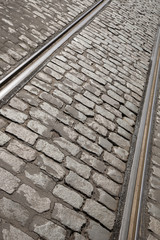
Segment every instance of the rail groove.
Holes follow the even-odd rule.
[[[4,84],[8,83],[7,85],[3,87],[0,91],[0,100],[3,104],[4,99],[13,89],[27,78],[32,73],[48,58],[63,44],[74,34],[78,31],[92,19],[98,12],[110,2],[110,0],[100,0],[95,3],[91,8],[81,15],[81,16],[68,26],[65,29],[49,42],[30,57],[6,76],[2,79],[0,81],[0,86],[1,88]],[[15,78],[10,82],[9,82],[11,78]]]
[[[156,100],[156,95],[157,87],[160,75],[160,28],[159,28],[156,42],[154,50],[152,56],[152,65],[150,74],[144,103],[142,111],[142,115],[140,123],[139,130],[137,138],[133,160],[128,187],[124,209],[121,226],[120,232],[118,240],[138,240],[139,234],[140,225],[141,209],[143,194],[144,183],[145,179],[146,167],[148,159],[148,155],[150,147],[150,140],[153,120],[154,114],[154,107]]]

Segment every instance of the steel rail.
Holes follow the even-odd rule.
[[[0,81],[0,86],[2,86],[8,82],[11,78],[15,79],[7,84],[9,85],[3,87],[0,91],[0,100],[3,100],[4,97],[18,85],[42,64],[46,59],[50,57],[53,52],[55,51],[63,44],[75,33],[78,31],[89,21],[105,6],[111,1],[109,0],[101,0],[97,2],[94,5],[84,13],[68,26],[60,33],[49,42],[30,57],[11,72],[1,80]]]
[[[147,153],[149,150],[149,139],[151,131],[152,121],[154,112],[153,112],[156,94],[156,90],[159,77],[160,65],[160,28],[158,31],[157,38],[154,50],[152,56],[152,64],[148,83],[142,112],[142,115],[139,127],[139,130],[137,138],[133,160],[127,192],[126,199],[122,219],[120,231],[118,240],[137,240],[139,230],[140,216],[142,201],[143,190],[145,174],[147,159]]]

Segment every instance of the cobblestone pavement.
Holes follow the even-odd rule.
[[[160,238],[160,149],[160,99],[160,90],[159,92],[159,96],[158,100],[157,113],[155,125],[153,141],[152,153],[151,162],[151,171],[149,179],[149,188],[147,202],[147,211],[148,215],[146,218],[146,226],[148,225],[148,229],[146,228],[147,233],[145,233],[147,236],[146,240],[159,240]]]
[[[1,108],[0,131],[0,214],[1,218],[0,239],[19,240],[31,240],[35,239],[58,240],[68,239],[72,240],[107,240],[111,239],[116,217],[120,195],[130,148],[132,136],[142,98],[145,83],[159,18],[159,1],[152,2],[148,1],[124,1],[113,0],[93,21],[80,32],[46,63],[42,70],[5,105]]]
[[[1,0],[0,3],[0,56],[0,77],[6,73],[10,71],[21,62],[22,62],[32,54],[39,48],[44,45],[45,42],[51,39],[55,34],[61,30],[68,24],[76,17],[84,11],[96,1],[94,0],[65,0],[61,1],[57,0],[42,0],[44,1],[36,0]]]

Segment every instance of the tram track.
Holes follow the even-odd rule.
[[[98,1],[90,8],[70,24],[62,31],[55,37],[52,39],[40,49],[37,51],[31,56],[12,71],[3,78],[0,81],[0,102],[1,100],[0,106],[2,106],[6,101],[8,94],[12,94],[15,88],[19,85],[23,85],[23,81],[26,79],[30,79],[29,76],[37,69],[60,47],[71,37],[84,26],[100,11],[111,1],[109,0],[102,0]],[[26,80],[25,83],[27,82]]]
[[[143,196],[145,180],[146,178],[146,171],[148,163],[149,157],[148,157],[150,149],[151,140],[154,114],[156,99],[158,83],[160,76],[160,28],[159,28],[156,42],[154,50],[151,58],[152,62],[149,78],[148,84],[144,101],[139,129],[137,137],[134,155],[130,175],[124,208],[121,225],[120,232],[118,240],[138,240],[139,236],[141,217],[141,212]]]

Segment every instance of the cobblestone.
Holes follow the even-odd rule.
[[[11,225],[7,225],[6,227],[5,225],[2,231],[3,237],[4,240],[6,239],[11,240],[11,239],[14,240],[19,240],[23,239],[24,240],[33,240],[33,238],[32,238],[25,233],[23,232],[19,229]]]
[[[101,223],[106,227],[111,230],[113,227],[115,219],[115,215],[109,210],[100,204],[93,200],[89,199],[87,199],[83,208],[83,212],[84,211],[92,217],[99,221]]]
[[[77,161],[69,157],[66,157],[66,159],[65,166],[69,169],[76,172],[76,173],[84,178],[88,179],[89,178],[91,173],[91,169],[87,166],[83,164],[81,164]]]
[[[15,176],[9,172],[2,168],[0,168],[0,189],[10,194],[12,194],[16,189],[19,185],[20,183],[20,179],[19,179]]]
[[[87,196],[91,196],[91,195],[93,191],[93,187],[91,183],[79,176],[75,173],[71,171],[70,171],[68,175],[67,175],[65,179],[66,183],[74,188],[79,191],[87,195]]]
[[[11,123],[7,126],[6,131],[9,132],[11,134],[15,135],[15,136],[24,141],[32,145],[33,145],[38,137],[38,135],[15,123]]]
[[[106,191],[112,195],[117,196],[119,195],[120,187],[120,185],[119,185],[108,178],[98,173],[94,173],[92,179],[93,177],[93,180],[99,188],[100,187],[101,187]]]
[[[25,111],[28,107],[28,105],[21,100],[16,97],[15,97],[11,99],[9,103],[10,106],[20,111]]]
[[[86,118],[86,116],[82,113],[78,111],[74,108],[68,105],[65,107],[65,111],[69,114],[74,118],[82,122],[85,122]]]
[[[87,107],[93,109],[95,105],[95,103],[94,103],[83,96],[79,94],[76,94],[74,97],[76,100],[80,102]]]
[[[55,97],[50,94],[44,92],[42,93],[41,93],[39,97],[44,100],[50,103],[56,107],[60,109],[63,105],[63,102],[59,99]]]
[[[70,153],[74,156],[75,156],[80,152],[80,148],[74,144],[62,137],[55,139],[54,142],[55,143],[61,147],[63,149],[64,149]]]
[[[58,97],[63,101],[68,104],[71,104],[72,102],[72,98],[70,97],[66,94],[58,90],[54,90],[53,94]]]
[[[26,119],[27,121],[28,116],[25,114],[17,110],[7,107],[2,107],[4,108],[0,109],[0,114],[1,114],[5,117],[15,122],[20,123],[24,123],[25,121]]]
[[[80,231],[82,226],[86,223],[86,220],[84,216],[83,215],[76,212],[66,207],[59,203],[56,203],[52,214],[52,217],[71,229],[76,231]]]
[[[26,161],[30,161],[29,162],[34,160],[36,157],[36,151],[30,147],[27,146],[23,144],[16,140],[12,140],[8,146],[7,149],[8,150],[13,153],[26,160]]]
[[[59,162],[63,162],[62,161],[64,157],[64,154],[54,145],[47,142],[41,139],[39,140],[38,141],[36,145],[36,149],[39,151],[42,151],[44,153],[48,156],[54,159]]]
[[[30,227],[32,228],[35,233],[39,234],[41,237],[46,239],[47,240],[51,240],[56,239],[61,240],[65,240],[66,232],[66,230],[60,226],[52,222],[47,220],[47,219],[37,216],[33,219],[33,220]]]
[[[79,103],[77,103],[76,105],[75,103],[75,108],[79,111],[83,113],[85,114],[83,115],[90,116],[94,116],[94,112],[85,106]]]
[[[8,168],[8,170],[12,170],[17,173],[19,173],[21,171],[25,164],[20,158],[18,158],[11,154],[7,151],[6,150],[1,148],[0,151],[0,160],[1,158],[0,166],[3,166],[4,164],[5,168]]]
[[[114,123],[108,120],[100,115],[96,115],[95,118],[96,121],[101,124],[108,129],[112,131],[114,131],[115,127],[116,127]]]
[[[126,140],[122,137],[115,133],[110,133],[109,136],[109,140],[110,140],[116,144],[117,145],[128,151],[129,151],[130,145],[129,141]]]
[[[83,135],[91,140],[95,141],[96,139],[96,135],[92,130],[80,123],[79,123],[75,125],[74,129],[79,132],[79,133]]]
[[[82,136],[79,136],[77,141],[80,146],[85,149],[89,151],[90,152],[94,153],[98,156],[100,156],[103,151],[103,149],[96,144],[92,142],[86,138]]]
[[[89,239],[94,240],[105,240],[103,239],[109,240],[110,238],[110,232],[104,228],[99,224],[95,222],[92,220],[90,220],[90,223],[86,230],[87,234],[88,232]]]
[[[6,134],[0,131],[0,146],[2,146],[6,144],[6,143],[10,141],[11,138]]]
[[[65,172],[63,168],[59,164],[55,162],[51,159],[46,157],[42,154],[40,154],[36,162],[37,165],[43,170],[44,170],[51,175],[57,179],[63,179],[64,175],[65,177]]]
[[[64,185],[57,184],[53,191],[53,193],[54,195],[61,199],[65,202],[69,204],[75,208],[80,209],[81,205],[82,207],[83,199],[79,194],[72,190],[63,186]]]
[[[111,151],[113,145],[111,144],[113,143],[111,143],[106,139],[102,137],[99,137],[98,142],[99,145],[105,149],[109,151]]]
[[[116,211],[118,203],[118,201],[116,200],[110,195],[101,189],[99,189],[101,188],[97,189],[99,195],[98,197],[98,201],[104,205],[108,208],[114,211]]]
[[[40,122],[32,120],[30,120],[27,125],[28,129],[29,127],[30,129],[38,134],[43,136],[46,137],[50,138],[51,136],[51,134],[46,126],[42,125]]]
[[[104,173],[102,172],[104,172],[106,168],[105,164],[101,161],[95,158],[87,153],[83,152],[81,156],[81,160],[87,164],[100,172]]]
[[[18,188],[17,192],[19,196],[24,198],[24,200],[29,207],[35,210],[39,213],[41,213],[50,209],[51,200],[49,198],[45,197],[41,197],[37,191],[29,186],[30,185],[23,184]]]
[[[18,203],[11,200],[5,197],[4,197],[0,199],[0,211],[1,217],[6,218],[10,220],[19,222],[23,227],[29,219],[29,212],[23,207]]]
[[[100,134],[104,136],[106,136],[108,132],[106,128],[94,121],[90,120],[87,122],[88,127],[89,126],[90,127],[95,131]]]

